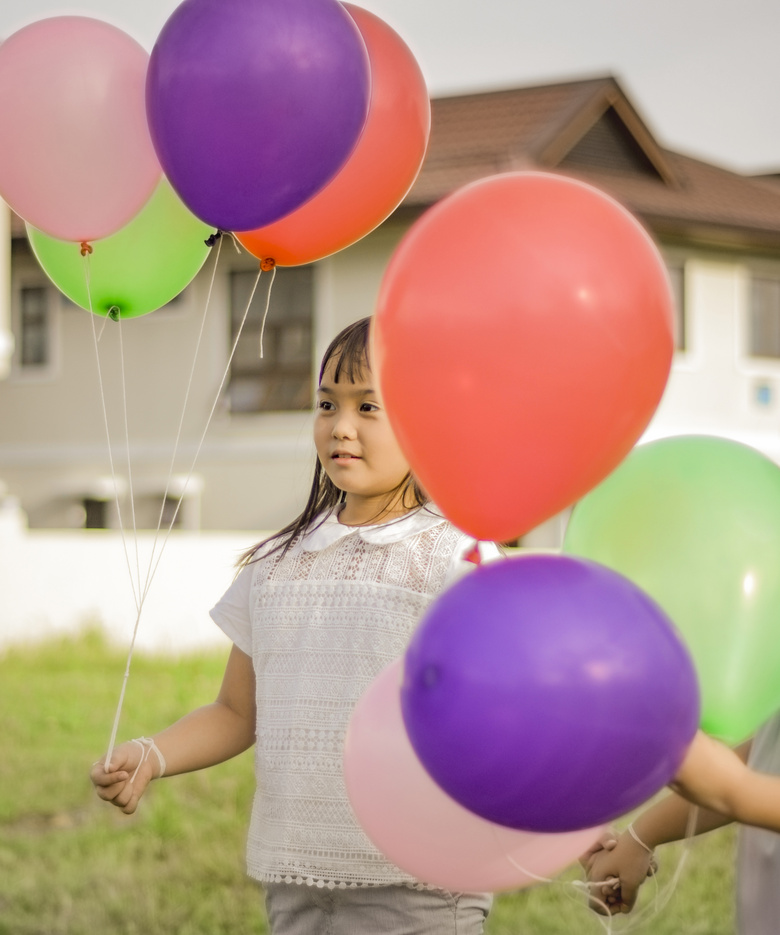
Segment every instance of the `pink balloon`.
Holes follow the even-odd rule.
[[[63,16],[40,20],[17,31],[0,45],[0,121],[5,143],[0,149],[0,194],[21,217],[40,230],[59,239],[80,242],[108,237],[129,222],[150,198],[162,174],[146,123],[145,88],[148,54],[134,39],[110,24],[89,17]]]
[[[346,739],[344,760],[345,778],[350,801],[360,823],[373,843],[397,866],[422,881],[456,892],[475,892],[519,889],[552,877],[578,857],[599,836],[599,828],[556,834],[539,834],[513,830],[482,819],[460,806],[438,787],[420,764],[406,735],[401,714],[400,693],[403,660],[399,659],[380,673],[359,701],[352,716]]]

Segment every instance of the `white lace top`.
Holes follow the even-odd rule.
[[[247,857],[249,875],[259,880],[328,887],[416,882],[379,853],[358,825],[347,798],[342,769],[342,748],[350,715],[359,697],[382,669],[403,653],[413,630],[430,601],[469,566],[463,559],[474,542],[429,507],[376,527],[350,527],[339,524],[335,514],[294,544],[282,559],[279,552],[245,567],[210,615],[241,650],[252,656],[256,676],[257,732],[255,763],[258,784],[248,836]]]

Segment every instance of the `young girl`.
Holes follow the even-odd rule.
[[[362,693],[385,666],[404,652],[411,633],[430,602],[467,567],[464,557],[474,542],[445,520],[430,504],[416,484],[391,429],[368,358],[369,318],[347,327],[328,347],[321,366],[314,427],[317,461],[310,497],[301,516],[245,555],[237,578],[210,614],[234,643],[216,702],[196,710],[153,737],[118,745],[107,770],[103,759],[93,767],[91,776],[99,797],[132,814],[152,778],[200,769],[231,758],[256,743],[256,791],[247,846],[248,873],[264,884],[268,917],[273,935],[416,933],[472,935],[481,932],[491,901],[487,895],[453,894],[430,888],[395,867],[374,848],[352,815],[342,775],[342,747],[350,714]]]

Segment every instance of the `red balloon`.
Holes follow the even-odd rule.
[[[413,55],[401,38],[381,19],[364,9],[343,3],[363,37],[369,55],[371,87],[368,116],[362,135],[348,160],[332,181],[302,206],[278,221],[253,231],[238,233],[238,240],[257,258],[275,260],[278,265],[291,266],[313,262],[340,250],[359,240],[386,219],[403,199],[418,175],[426,150],[430,129],[430,105],[425,80]]]
[[[382,283],[374,325],[373,357],[391,424],[418,480],[453,523],[477,538],[505,541],[518,537],[570,505],[610,473],[642,434],[659,402],[667,380],[673,352],[673,311],[671,291],[663,261],[647,233],[623,207],[593,187],[561,176],[541,173],[511,173],[484,179],[457,191],[430,210],[411,228],[394,253]]]

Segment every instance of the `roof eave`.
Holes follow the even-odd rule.
[[[742,252],[768,251],[775,255],[780,248],[780,229],[751,227],[739,225],[715,224],[704,221],[643,212],[635,212],[636,216],[658,240],[671,241],[678,241],[699,246]]]

